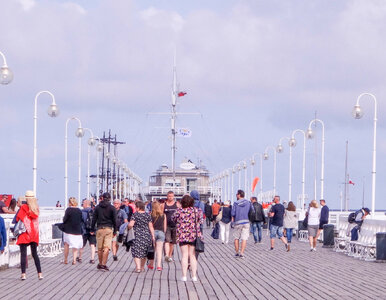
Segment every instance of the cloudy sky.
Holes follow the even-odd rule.
[[[354,120],[350,114],[357,98],[363,91],[373,93],[378,99],[377,188],[376,207],[386,209],[386,202],[382,196],[386,191],[385,99],[386,57],[384,31],[386,24],[386,1],[374,1],[257,1],[178,1],[80,0],[76,1],[44,0],[0,0],[1,25],[0,30],[0,49],[6,56],[8,64],[14,73],[14,81],[9,85],[0,87],[0,102],[2,115],[0,155],[2,159],[1,192],[19,196],[32,187],[33,104],[36,93],[47,89],[54,94],[61,111],[59,118],[51,119],[45,112],[51,100],[45,94],[38,99],[38,195],[43,206],[64,199],[64,135],[66,118],[76,116],[99,137],[110,129],[125,145],[119,147],[119,157],[146,181],[155,169],[163,163],[170,165],[170,122],[167,116],[155,116],[148,113],[169,111],[174,49],[177,53],[177,70],[180,89],[189,93],[179,100],[179,112],[198,112],[202,116],[179,116],[178,126],[190,128],[193,132],[191,139],[178,139],[177,162],[186,157],[196,161],[200,158],[212,174],[216,174],[278,142],[297,128],[306,129],[315,115],[324,121],[326,130],[325,159],[325,198],[332,207],[340,208],[339,192],[344,181],[345,144],[349,142],[348,160],[350,179],[356,184],[350,187],[350,208],[361,206],[364,181],[365,206],[371,206],[371,169],[374,103],[370,97],[360,100],[366,115],[360,120]],[[288,146],[285,144],[285,153],[278,155],[277,188],[283,199],[288,199]],[[77,139],[69,134],[69,195],[77,195],[76,177]],[[301,167],[302,137],[297,135],[298,145],[293,152],[293,200],[301,191]],[[306,193],[313,197],[314,163],[314,142],[307,141]],[[272,160],[264,162],[264,190],[272,189]],[[83,175],[82,196],[86,194],[86,179]],[[76,129],[75,121],[68,126],[71,133]],[[321,126],[316,128],[319,148]],[[320,178],[320,156],[316,168]],[[86,150],[82,159],[86,163]]]

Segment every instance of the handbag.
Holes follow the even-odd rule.
[[[194,242],[195,247],[195,251],[200,253],[204,252],[204,243],[200,237],[198,237],[197,224],[196,210],[194,208],[195,220],[196,234],[196,238]]]
[[[216,222],[220,222],[223,216],[223,209],[221,209],[219,213],[216,217]]]
[[[22,233],[26,232],[26,228],[24,223],[23,223],[20,219],[15,226],[14,229],[14,235],[17,239]]]
[[[150,260],[154,260],[155,249],[154,248],[153,241],[149,247],[148,246],[147,255],[147,259]]]

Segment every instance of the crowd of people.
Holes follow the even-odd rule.
[[[82,201],[82,209],[78,208],[78,200],[73,197],[69,198],[62,223],[56,225],[63,231],[64,252],[62,264],[80,265],[85,251],[90,251],[90,264],[96,264],[95,253],[97,253],[97,270],[109,271],[107,264],[110,250],[114,261],[118,261],[118,250],[121,243],[130,251],[135,263],[135,273],[142,273],[145,269],[163,271],[163,263],[170,263],[174,261],[176,244],[181,250],[181,259],[182,281],[187,281],[189,269],[192,282],[197,281],[197,262],[199,255],[196,244],[203,241],[204,222],[208,229],[219,230],[218,237],[223,245],[230,242],[230,231],[233,227],[233,240],[236,258],[245,258],[245,251],[249,237],[252,236],[255,244],[261,243],[263,238],[263,228],[267,228],[270,240],[270,250],[274,250],[276,237],[284,246],[286,251],[290,251],[294,230],[298,228],[299,215],[293,202],[281,203],[279,195],[268,205],[259,203],[256,196],[246,200],[244,190],[237,190],[236,200],[232,206],[229,200],[222,202],[214,200],[213,204],[201,201],[199,193],[195,190],[176,201],[173,191],[168,192],[166,202],[153,201],[149,202],[113,199],[108,192],[99,197],[98,202],[86,199]],[[32,191],[27,191],[24,197],[20,197],[13,208],[0,205],[3,213],[14,213],[15,231],[20,222],[24,224],[24,231],[18,229],[17,240],[21,253],[21,279],[26,280],[26,253],[29,245],[37,270],[39,279],[43,279],[42,271],[37,251],[39,240],[39,228],[38,223],[39,209],[36,198]],[[303,224],[308,230],[310,251],[316,251],[316,241],[324,226],[329,221],[329,210],[325,200],[320,200],[320,205],[314,200],[309,204]],[[0,216],[0,251],[3,251],[7,241],[3,220]],[[355,215],[355,225],[360,224],[370,211],[363,209]],[[71,249],[72,254],[71,261],[69,258]]]

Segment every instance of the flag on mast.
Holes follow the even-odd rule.
[[[178,97],[180,97],[184,96],[188,93],[181,91],[183,92],[178,92],[178,95],[177,93]]]

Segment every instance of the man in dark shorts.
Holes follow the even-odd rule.
[[[88,241],[91,249],[91,256],[90,263],[93,264],[95,263],[95,254],[96,242],[96,238],[95,233],[91,234],[91,231],[96,231],[95,230],[95,228],[92,230],[91,225],[92,221],[93,211],[91,207],[91,201],[89,200],[84,200],[82,204],[83,208],[82,211],[82,230],[83,244],[83,248],[81,248],[79,252],[79,256],[77,259],[78,262],[82,262],[82,254],[87,243]]]
[[[179,204],[175,201],[174,196],[174,192],[170,190],[167,194],[167,199],[165,203],[164,204],[164,212],[166,216],[167,220],[167,227],[165,235],[165,261],[170,262],[174,261],[173,260],[172,255],[173,257],[173,250],[174,246],[176,243],[176,224],[171,220],[171,216],[172,216],[179,206]]]

